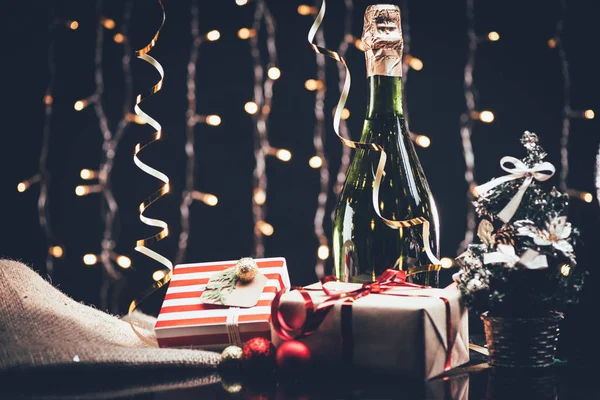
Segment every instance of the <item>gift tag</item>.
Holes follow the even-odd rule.
[[[211,276],[207,285],[201,296],[202,303],[213,304],[235,307],[253,307],[258,303],[261,294],[268,280],[259,270],[250,282],[244,282],[237,277],[233,268],[215,274]]]

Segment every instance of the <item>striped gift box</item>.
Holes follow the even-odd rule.
[[[211,276],[218,272],[234,266],[237,261],[225,261],[194,264],[183,264],[175,266],[164,301],[155,326],[155,332],[160,347],[198,347],[217,350],[228,345],[230,340],[226,323],[231,312],[227,306],[211,304],[203,304],[200,297]],[[260,270],[268,279],[267,283],[256,306],[249,308],[237,308],[239,333],[242,342],[257,336],[270,338],[270,305],[276,293],[283,288],[290,288],[290,283],[285,258],[265,258],[255,260]]]

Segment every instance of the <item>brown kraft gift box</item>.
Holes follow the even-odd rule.
[[[315,362],[322,364],[348,364],[378,372],[407,376],[428,380],[440,375],[449,369],[469,362],[468,313],[462,302],[460,291],[452,288],[445,289],[401,287],[393,287],[381,293],[371,293],[350,303],[336,302],[313,334],[297,339],[307,345]],[[295,328],[304,324],[305,304],[300,292],[295,290],[282,295],[279,310],[290,326]],[[321,284],[317,283],[304,288],[316,306],[330,297],[321,290]],[[362,288],[360,284],[333,282],[327,282],[326,289],[337,291],[350,291]],[[450,335],[454,342],[448,358],[448,319],[452,331]],[[275,331],[272,323],[272,337],[276,346],[284,341]]]

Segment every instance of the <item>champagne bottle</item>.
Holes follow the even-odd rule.
[[[393,5],[374,5],[368,7],[365,13],[364,28],[362,39],[365,49],[369,93],[367,110],[360,142],[379,144],[387,154],[385,174],[381,182],[378,199],[380,213],[385,219],[403,221],[418,217],[425,217],[430,225],[429,246],[435,256],[439,256],[439,223],[435,203],[406,126],[402,106],[402,52],[403,44],[400,21],[400,9]],[[426,254],[423,239],[423,225],[395,229],[387,225],[376,213],[372,200],[376,171],[380,155],[378,151],[358,149],[350,165],[335,213],[333,230],[334,274],[341,280],[347,282],[366,282],[375,280],[386,269],[393,268],[407,271],[411,282],[438,287],[438,271]],[[410,274],[416,270],[426,271],[415,274]]]

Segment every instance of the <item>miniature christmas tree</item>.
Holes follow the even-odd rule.
[[[567,303],[577,302],[577,293],[581,290],[584,274],[577,270],[574,248],[578,233],[566,219],[568,196],[553,188],[549,191],[544,190],[543,183],[555,173],[552,164],[543,161],[546,155],[534,133],[525,132],[521,139],[527,154],[522,160],[505,156],[501,161],[502,168],[510,174],[475,188],[480,197],[474,202],[480,221],[477,234],[480,242],[469,245],[467,251],[457,258],[460,270],[454,277],[468,306],[479,313],[486,312],[490,315],[506,317],[538,317],[561,311]]]

